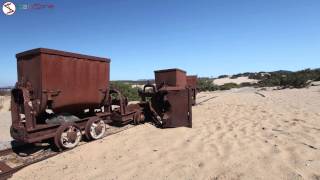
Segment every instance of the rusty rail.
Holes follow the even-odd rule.
[[[15,173],[23,168],[33,164],[47,159],[57,155],[68,151],[72,149],[70,149],[61,152],[53,151],[51,147],[50,149],[41,154],[37,157],[36,158],[32,157],[32,153],[26,157],[31,157],[25,159],[22,165],[19,165],[15,167],[10,167],[6,162],[2,160],[2,162],[0,159],[0,179],[7,179],[9,178]],[[104,136],[105,137],[118,133],[131,128],[135,126],[130,124],[122,127],[117,127],[111,126]],[[11,148],[9,148],[0,151],[0,157],[7,156],[11,154],[16,154],[15,150]],[[31,146],[27,144],[18,147],[20,151],[21,150],[27,150],[34,147]],[[89,143],[94,141],[86,142],[82,141],[76,148],[83,145]],[[45,149],[45,148],[46,147],[42,148]]]
[[[195,104],[198,105],[208,101],[214,98],[219,97],[217,96],[213,96],[215,97],[211,97],[204,100],[200,102],[199,102]]]

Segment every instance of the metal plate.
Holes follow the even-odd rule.
[[[186,77],[186,72],[180,69],[174,68],[176,69],[168,69],[155,71],[155,81],[157,89],[160,88],[163,83],[168,86],[172,86],[184,88],[187,84]]]
[[[170,110],[164,114],[169,118],[164,120],[164,125],[162,126],[166,128],[171,127],[188,127],[192,128],[192,121],[191,90],[189,89],[183,89],[179,90],[170,90],[166,96],[168,103],[169,109]]]

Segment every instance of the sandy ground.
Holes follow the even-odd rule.
[[[6,147],[11,143],[8,142],[12,140],[12,139],[10,135],[11,117],[11,112],[9,111],[10,107],[10,97],[8,96],[0,96],[0,104],[1,102],[3,106],[4,107],[0,109],[0,149],[2,149]]]
[[[225,78],[221,78],[213,80],[213,83],[217,85],[222,85],[228,83],[233,83],[240,84],[245,82],[254,83],[258,82],[259,81],[254,79],[250,79],[247,77],[240,77],[233,79],[229,78],[231,77],[227,77]]]
[[[9,111],[10,107],[10,96],[0,96],[0,106],[3,108],[0,108],[0,112],[5,112]]]
[[[132,88],[136,88],[137,86],[137,88],[142,89],[144,88],[144,85],[135,84],[131,85]]]
[[[1,148],[1,144],[5,142],[11,141],[12,139],[10,135],[11,118],[11,112],[7,111],[8,112],[0,112],[0,150]]]
[[[122,179],[231,179],[312,179],[316,180],[320,179],[320,87],[312,87],[308,89],[292,89],[272,91],[260,91],[258,95],[254,89],[208,93],[200,93],[198,102],[204,101],[209,97],[216,97],[193,107],[193,128],[158,129],[149,124],[144,124],[94,142],[81,146],[52,158],[28,167],[15,174],[12,179]]]

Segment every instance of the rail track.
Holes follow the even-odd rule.
[[[199,105],[210,100],[218,97],[219,96],[212,96],[214,97],[210,97],[205,99],[201,101],[196,103],[195,105]]]
[[[7,179],[11,177],[14,173],[29,165],[45,160],[49,158],[68,151],[70,150],[66,150],[61,152],[58,151],[52,146],[48,143],[39,143],[37,144],[26,144],[20,145],[16,147],[11,148],[2,150],[0,150],[0,180]],[[120,127],[110,126],[108,127],[104,137],[121,132],[135,126],[130,124],[125,126]],[[77,146],[81,146],[88,143],[93,141],[83,141]]]

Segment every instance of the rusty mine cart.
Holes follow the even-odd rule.
[[[181,127],[181,126],[188,127],[192,128],[192,90],[187,85],[186,76],[186,72],[182,70],[178,69],[167,69],[165,70],[161,70],[155,71],[155,81],[156,85],[149,84],[145,85],[142,91],[139,91],[139,94],[142,99],[142,103],[145,111],[146,118],[151,119],[160,127],[164,128]]]
[[[83,130],[86,137],[90,139],[97,139],[102,137],[106,130],[105,123],[112,123],[112,118],[123,123],[130,123],[130,120],[137,122],[141,122],[141,120],[136,118],[142,117],[140,108],[136,109],[123,103],[123,98],[120,98],[119,110],[111,111],[111,105],[116,101],[111,101],[110,94],[118,91],[109,89],[109,69],[110,60],[106,58],[101,58],[54,50],[39,48],[17,54],[18,77],[18,81],[12,92],[11,109],[12,117],[11,136],[16,140],[28,143],[33,143],[53,138],[56,146],[60,149],[66,149],[75,147],[81,140]],[[124,115],[118,118],[118,114]]]
[[[83,133],[87,139],[92,140],[102,138],[107,130],[106,124],[113,126],[121,126],[130,123],[138,124],[146,120],[155,122],[159,126],[164,128],[169,127],[177,127],[181,126],[192,127],[192,111],[191,106],[193,103],[192,98],[194,93],[187,83],[186,72],[178,69],[174,69],[155,71],[155,76],[156,86],[152,85],[146,85],[143,90],[139,92],[142,100],[138,103],[132,104],[128,104],[127,98],[116,89],[109,87],[110,59],[84,55],[49,49],[40,48],[23,52],[16,55],[17,61],[18,82],[11,92],[11,103],[12,125],[10,131],[11,135],[15,140],[30,143],[52,140],[59,150],[74,148],[81,141]],[[150,92],[146,89],[151,88]]]

